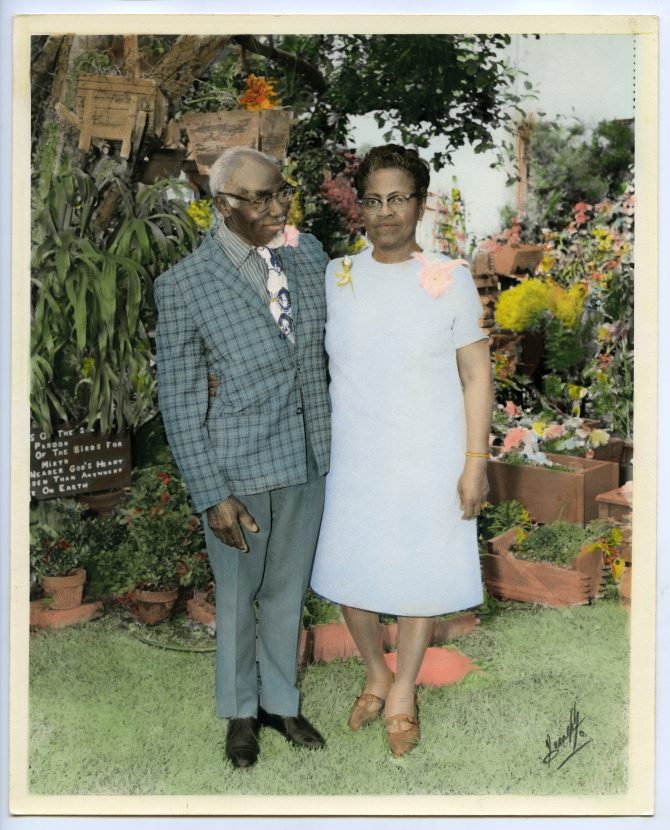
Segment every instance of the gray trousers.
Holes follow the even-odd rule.
[[[299,692],[296,685],[298,643],[304,598],[309,582],[324,502],[325,476],[319,476],[312,452],[308,446],[308,482],[258,494],[238,496],[254,518],[259,528],[257,534],[242,528],[250,551],[245,553],[224,544],[212,533],[204,514],[203,521],[208,552],[216,584],[216,711],[219,718],[256,716],[259,702],[266,711],[285,716],[297,715],[299,707]]]

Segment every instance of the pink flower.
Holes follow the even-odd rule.
[[[504,439],[503,446],[504,451],[509,451],[526,442],[526,440],[530,439],[530,430],[523,427],[515,427],[508,432]]]
[[[420,262],[423,266],[420,272],[420,285],[435,299],[442,295],[450,286],[453,280],[452,270],[459,265],[468,265],[467,261],[463,259],[447,260],[442,257],[439,259],[430,259],[423,254],[415,251],[412,256]]]
[[[510,400],[508,400],[505,405],[505,410],[507,414],[511,417],[520,417],[522,413],[520,408],[516,405]]]
[[[285,225],[284,232],[284,245],[290,247],[294,248],[298,246],[298,242],[300,233],[298,229],[294,226],[290,225]]]
[[[574,209],[573,207],[574,212],[582,212],[588,210],[589,210],[593,207],[589,204],[584,202],[579,202],[575,204]]]
[[[559,438],[565,433],[565,429],[564,425],[560,424],[549,424],[544,431],[543,438],[550,439]]]

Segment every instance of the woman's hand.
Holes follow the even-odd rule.
[[[482,504],[486,499],[489,488],[486,474],[487,466],[487,458],[467,458],[463,471],[459,479],[457,488],[464,519],[472,519],[480,514]]]

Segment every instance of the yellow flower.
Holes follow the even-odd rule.
[[[458,188],[452,188],[451,197],[452,195],[452,200],[456,201],[460,200],[461,196],[460,191]]]
[[[589,441],[592,447],[596,447],[604,445],[608,443],[610,436],[608,432],[602,429],[593,429],[589,435]]]
[[[354,291],[353,280],[351,274],[353,263],[349,255],[346,255],[341,261],[341,270],[335,272],[336,284],[339,288],[349,284],[353,293]]]
[[[528,535],[524,529],[520,527],[516,527],[516,533],[515,544],[520,544],[526,537]]]
[[[579,400],[584,397],[587,393],[587,388],[574,384],[567,384],[567,389],[569,397],[573,400]]]
[[[299,227],[304,219],[304,212],[302,208],[300,193],[296,192],[292,198],[287,216],[287,224],[291,225],[295,227]]]
[[[611,566],[613,578],[618,581],[622,578],[625,568],[625,561],[619,557],[614,559]]]
[[[544,433],[546,428],[546,423],[540,420],[538,420],[533,423],[532,427],[534,431],[537,435],[541,437]]]
[[[556,261],[554,256],[551,253],[547,252],[543,255],[543,258],[540,264],[540,270],[545,273],[550,272],[554,265]]]
[[[186,210],[187,213],[197,226],[202,230],[207,230],[211,224],[213,217],[211,207],[211,199],[207,198],[190,202]]]
[[[579,321],[584,308],[587,292],[584,286],[580,283],[575,283],[566,290],[557,285],[552,286],[549,305],[552,312],[563,324],[566,328],[571,329],[575,328]]]
[[[550,288],[548,284],[540,279],[528,278],[516,286],[501,293],[497,305],[495,314],[496,320],[501,327],[514,331],[522,331],[537,325],[548,307]]]
[[[365,237],[359,236],[353,244],[350,249],[350,253],[354,254],[359,252],[365,248],[367,244]]]

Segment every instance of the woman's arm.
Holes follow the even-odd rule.
[[[456,353],[458,370],[463,389],[466,423],[466,450],[483,456],[465,456],[464,467],[458,483],[458,491],[464,518],[468,519],[477,516],[488,491],[486,472],[493,401],[493,385],[488,340],[482,339],[458,349]]]

